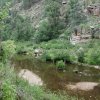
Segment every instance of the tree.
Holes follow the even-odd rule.
[[[32,36],[33,38],[34,29],[31,25],[29,20],[30,19],[26,18],[25,19],[20,16],[17,15],[16,17],[12,18],[6,20],[6,23],[5,27],[2,32],[2,36],[3,40],[11,39],[17,41],[27,41],[31,40]]]
[[[50,31],[49,25],[48,21],[42,21],[40,24],[39,28],[36,30],[34,37],[36,42],[48,41],[50,37],[49,36],[51,32]]]
[[[8,1],[3,1],[4,4],[5,2],[5,5],[2,4],[1,3],[0,7],[0,40],[2,40],[2,34],[3,36],[2,31],[4,29],[6,25],[5,26],[5,21],[8,17],[9,16],[8,11],[10,3],[6,2]],[[1,2],[2,3],[2,0],[1,1]]]
[[[100,48],[98,47],[94,47],[96,48],[90,48],[85,54],[85,62],[89,64],[91,64],[98,65],[96,64],[100,65]]]
[[[0,5],[0,30],[2,30],[4,26],[4,21],[8,16],[8,4],[7,6],[6,6],[1,7]]]
[[[48,0],[45,0],[45,4],[44,9],[45,7],[44,14],[44,18],[46,19],[41,22],[40,23],[38,28],[35,33],[35,36],[34,37],[36,42],[38,42],[47,41],[58,37],[60,33],[59,31],[60,29],[59,25],[60,21],[59,17],[60,13],[60,9],[59,11],[60,7],[59,2],[56,0],[50,0],[52,1]]]
[[[69,23],[73,28],[73,26],[77,26],[80,25],[80,24],[85,22],[86,18],[86,17],[83,12],[82,9],[81,5],[80,4],[79,0],[69,0],[68,6],[69,4],[66,16],[66,20],[70,20],[66,22],[70,22]]]
[[[45,17],[49,18],[48,19],[49,27],[50,30],[49,39],[55,38],[60,34],[59,29],[60,31],[59,23],[60,25],[60,18],[59,20],[60,12],[60,5],[58,1],[57,0],[53,0],[49,1],[50,0],[45,0]]]
[[[11,2],[13,0],[0,0],[0,7],[4,7],[7,3]]]

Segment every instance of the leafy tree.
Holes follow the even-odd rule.
[[[82,8],[80,4],[79,0],[69,0],[68,6],[69,4],[66,16],[67,23],[68,21],[69,23],[73,28],[73,26],[77,26],[80,25],[80,24],[85,22],[86,18],[82,10]]]
[[[49,40],[55,38],[59,36],[60,32],[59,30],[60,30],[59,24],[60,26],[60,18],[59,20],[60,13],[60,5],[58,1],[57,0],[53,0],[49,1],[50,0],[45,0],[45,17],[47,17],[48,21],[49,29],[50,31],[48,35],[49,35],[48,38],[49,36]]]
[[[7,3],[13,1],[11,0],[0,0],[0,7],[2,7],[6,5]]]
[[[4,25],[4,21],[8,16],[8,4],[7,6],[6,6],[1,7],[0,5],[0,31],[3,29],[5,24]]]
[[[38,29],[35,33],[34,37],[36,42],[47,41],[48,41],[50,37],[48,36],[52,35],[49,33],[51,33],[49,27],[49,25],[47,21],[42,21],[42,23],[40,23],[40,25]]]
[[[11,18],[6,20],[6,25],[3,31],[2,32],[2,36],[3,40],[12,39],[18,41],[27,41],[31,40],[31,39],[33,36],[34,30],[30,23],[29,19],[27,18],[25,19],[20,16],[16,16],[15,18]]]
[[[58,30],[56,29],[59,29],[55,27],[57,26],[51,25],[52,23],[47,20],[43,20],[40,24],[38,29],[36,31],[34,37],[36,42],[38,42],[47,41],[58,37],[59,34],[57,32]]]

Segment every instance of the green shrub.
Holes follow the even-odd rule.
[[[4,61],[11,58],[15,53],[16,51],[15,52],[16,46],[14,42],[15,41],[10,40],[6,40],[8,41],[3,41],[1,44],[1,46],[3,50],[3,61]]]
[[[44,49],[48,50],[49,49],[63,49],[72,48],[73,47],[70,42],[64,39],[63,40],[57,39],[53,39],[47,42],[42,42],[39,46]]]
[[[2,31],[1,35],[3,40],[8,40],[9,39],[17,41],[27,41],[32,40],[32,39],[34,35],[34,28],[32,27],[28,18],[24,18],[18,15],[17,15],[13,18],[11,18],[7,20],[9,21],[5,22],[5,26],[3,30]]]
[[[48,21],[42,21],[39,26],[39,27],[36,31],[34,36],[35,40],[35,42],[39,43],[38,42],[46,41],[50,40],[50,37],[49,37],[51,34],[51,38],[53,34],[50,32],[49,24]]]
[[[74,27],[86,22],[86,17],[84,13],[82,11],[82,7],[79,1],[81,0],[69,0],[68,5],[68,6],[67,10],[68,8],[67,13],[66,16],[67,14],[66,19],[67,21],[68,19],[68,21],[70,25],[70,26],[74,26]]]
[[[69,51],[66,49],[49,49],[51,50],[46,50],[42,56],[44,59],[48,61],[49,60],[53,60],[51,61],[55,62],[59,60],[62,60],[70,62],[70,58]]]
[[[78,62],[79,62],[83,63],[84,61],[84,55],[85,57],[84,52],[84,50],[81,46],[77,51]]]
[[[85,62],[89,64],[91,64],[98,65],[96,64],[100,65],[100,48],[92,48],[88,50],[85,54]]]
[[[65,67],[65,62],[64,64],[63,60],[59,60],[61,61],[57,61],[56,65],[58,69],[64,69]]]
[[[12,84],[9,80],[7,80],[3,82],[2,86],[3,98],[2,96],[3,100],[16,100],[16,86]]]

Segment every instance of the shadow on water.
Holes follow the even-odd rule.
[[[60,71],[57,70],[55,65],[50,63],[51,62],[46,63],[38,60],[31,57],[19,55],[17,55],[12,61],[14,65],[17,72],[18,72],[23,69],[27,69],[31,71],[37,75],[43,80],[44,86],[49,89],[53,91],[59,91],[57,90],[63,91],[61,90],[67,91],[67,93],[71,95],[75,95],[79,97],[79,98],[84,96],[85,100],[100,100],[100,87],[99,85],[94,87],[94,89],[89,91],[74,90],[70,90],[65,86],[69,84],[74,84],[80,82],[92,82],[99,83],[100,81],[100,70],[99,70],[92,68],[80,66],[68,64],[66,66],[66,70],[64,72]],[[73,72],[76,70],[79,72],[77,73]]]

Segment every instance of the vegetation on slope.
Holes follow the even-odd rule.
[[[34,26],[31,25],[30,18],[28,18],[18,15],[17,11],[10,11],[9,8],[10,7],[15,3],[22,3],[22,9],[26,10],[31,8],[31,7],[35,5],[35,3],[40,1],[36,0],[34,3],[33,0],[18,0],[13,2],[10,0],[0,0],[0,41],[1,39],[0,46],[0,60],[1,58],[0,65],[0,83],[1,85],[0,90],[1,92],[0,99],[5,100],[14,100],[18,99],[25,100],[56,100],[75,100],[76,98],[71,97],[67,96],[57,95],[50,92],[45,92],[45,90],[40,87],[35,86],[31,86],[26,82],[22,79],[18,78],[13,69],[14,68],[8,67],[12,65],[10,65],[10,60],[12,56],[16,53],[23,51],[28,52],[33,54],[34,49],[41,48],[42,48],[44,52],[43,53],[41,57],[41,59],[46,60],[50,60],[54,62],[57,62],[57,66],[60,67],[64,67],[66,62],[78,62],[91,64],[96,65],[100,65],[100,40],[94,39],[94,35],[97,33],[100,34],[100,17],[92,15],[87,15],[84,11],[87,6],[91,4],[100,4],[99,0],[85,0],[85,2],[81,2],[80,0],[68,0],[68,4],[66,4],[66,8],[65,15],[67,16],[61,16],[61,7],[64,6],[60,0],[44,0],[44,7],[43,9],[44,11],[42,15],[41,20],[38,24],[38,27]],[[86,34],[85,34],[81,31],[82,34],[87,35],[88,33],[92,33],[92,37],[91,41],[84,44],[85,43],[79,43],[75,45],[72,45],[69,40],[69,38],[74,32],[78,34],[78,28],[80,29],[84,29],[86,30]],[[90,26],[92,25],[93,24],[92,29],[94,28],[95,30],[91,30]]]

